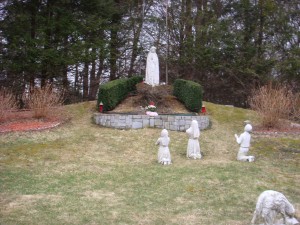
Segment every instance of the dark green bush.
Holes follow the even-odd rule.
[[[133,77],[132,77],[128,79],[127,78],[127,83],[129,92],[137,90],[136,89],[136,84],[137,84],[143,81],[143,77],[141,76],[135,76]]]
[[[177,97],[178,99],[181,97],[178,97],[184,95],[182,94],[183,88],[187,81],[187,80],[180,79],[176,79],[173,85],[173,95]]]
[[[143,80],[144,79],[140,76],[136,76],[130,78],[114,80],[102,85],[100,85],[98,94],[97,109],[99,108],[99,105],[101,101],[103,104],[103,111],[108,111],[114,109],[121,101],[127,97],[128,93],[135,90],[135,85]]]
[[[186,108],[193,112],[198,112],[201,110],[202,106],[202,98],[203,90],[201,85],[195,82],[181,79],[176,79],[173,85],[173,94],[184,104]]]

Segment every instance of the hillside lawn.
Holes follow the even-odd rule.
[[[201,150],[204,155],[203,160],[190,160],[186,158],[187,137],[184,132],[168,131],[171,141],[169,146],[173,162],[171,166],[161,166],[156,160],[158,148],[155,143],[160,134],[161,129],[121,130],[100,127],[91,122],[96,102],[86,102],[65,107],[71,117],[70,121],[54,129],[37,132],[21,132],[0,134],[0,224],[8,225],[13,224],[119,224],[158,224],[249,225],[251,221],[257,198],[262,191],[272,189],[283,193],[296,208],[298,219],[300,214],[300,154],[287,149],[300,149],[300,140],[298,136],[266,137],[252,134],[252,145],[249,153],[257,157],[255,163],[245,163],[236,161],[236,155],[239,147],[233,135],[243,133],[244,120],[259,121],[254,112],[249,110],[205,103],[212,122],[211,128],[201,132]]]

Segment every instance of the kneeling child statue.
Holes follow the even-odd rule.
[[[239,151],[237,156],[237,160],[241,161],[245,161],[252,162],[254,161],[254,156],[249,156],[247,155],[250,147],[251,136],[250,133],[252,130],[252,126],[249,124],[247,124],[244,129],[244,133],[242,133],[239,137],[236,133],[235,136],[236,140],[239,145],[240,143],[240,146]]]

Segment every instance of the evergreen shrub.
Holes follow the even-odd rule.
[[[203,90],[201,85],[195,82],[187,80],[180,79],[176,79],[173,85],[173,94],[184,104],[186,108],[193,112],[197,112],[197,113],[201,110],[202,106],[202,102]]]
[[[97,109],[99,108],[99,105],[101,101],[103,104],[103,111],[107,111],[112,110],[124,99],[126,98],[129,92],[134,91],[136,87],[135,87],[137,83],[141,82],[144,78],[140,76],[134,76],[134,77],[115,80],[109,82],[102,85],[100,85],[98,94]]]
[[[132,77],[127,79],[127,83],[128,89],[129,92],[137,90],[136,89],[136,84],[137,84],[143,81],[143,77],[141,76],[134,76]]]

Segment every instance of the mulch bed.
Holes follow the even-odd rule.
[[[46,129],[53,128],[61,124],[61,122],[59,121],[49,121],[31,120],[27,120],[23,121],[15,121],[2,124],[0,124],[0,133],[3,133],[17,131],[35,131],[42,130]]]
[[[6,116],[5,120],[1,121],[0,122],[0,133],[14,132],[19,131],[36,131],[48,129],[56,127],[62,123],[63,121],[60,119],[56,117],[52,117],[41,119],[37,119],[33,118],[33,113],[30,111],[17,111],[19,112],[14,112],[10,113]]]

